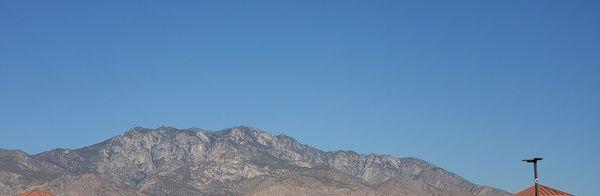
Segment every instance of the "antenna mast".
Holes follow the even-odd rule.
[[[538,188],[539,186],[538,170],[537,166],[537,162],[541,160],[543,160],[543,158],[534,158],[532,159],[527,159],[523,160],[524,162],[529,163],[533,163],[534,167],[534,174],[535,180],[534,178],[535,188],[535,196],[539,196]]]

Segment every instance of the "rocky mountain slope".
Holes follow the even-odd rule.
[[[290,137],[283,135],[274,135],[254,128],[241,126],[213,132],[194,128],[190,129],[177,129],[165,126],[156,129],[134,128],[123,134],[94,145],[74,150],[57,149],[30,156],[22,151],[8,150],[0,150],[0,195],[15,195],[21,191],[37,187],[61,195],[432,195],[465,196],[491,196],[512,195],[507,192],[493,188],[474,184],[459,176],[421,160],[413,158],[397,158],[389,156],[371,154],[366,155],[348,151],[325,152],[307,145],[302,144]]]

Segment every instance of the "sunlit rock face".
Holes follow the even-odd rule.
[[[0,195],[13,195],[31,187],[40,187],[62,195],[328,195],[491,195],[511,195],[504,191],[471,183],[457,175],[415,158],[399,158],[374,154],[364,155],[349,151],[325,152],[301,143],[290,137],[283,135],[273,135],[255,128],[242,126],[218,131],[207,131],[200,129],[178,129],[166,126],[155,129],[137,127],[101,143],[75,150],[58,149],[32,155],[19,151],[0,150]]]

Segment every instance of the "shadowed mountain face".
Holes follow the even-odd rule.
[[[214,132],[197,129],[177,129],[170,127],[161,127],[157,129],[134,128],[123,134],[94,145],[75,150],[57,149],[30,156],[20,151],[0,150],[0,195],[15,195],[19,192],[35,187],[62,195],[418,195],[489,196],[512,195],[507,192],[489,187],[476,185],[452,173],[421,160],[413,158],[396,158],[389,156],[371,154],[365,155],[349,151],[325,152],[300,143],[288,136],[271,134],[251,127],[236,127]]]

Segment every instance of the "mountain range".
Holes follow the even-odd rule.
[[[206,131],[198,128],[180,129],[168,126],[163,126],[156,129],[137,127],[100,143],[77,149],[56,149],[31,155],[19,150],[0,149],[0,195],[16,195],[21,192],[37,188],[58,195],[251,195],[338,195],[377,196],[381,195],[448,196],[504,196],[513,194],[496,188],[475,184],[453,173],[417,158],[398,158],[386,155],[368,154],[361,154],[351,151],[323,151],[301,143],[289,136],[272,134],[252,127],[240,126],[217,131]]]

